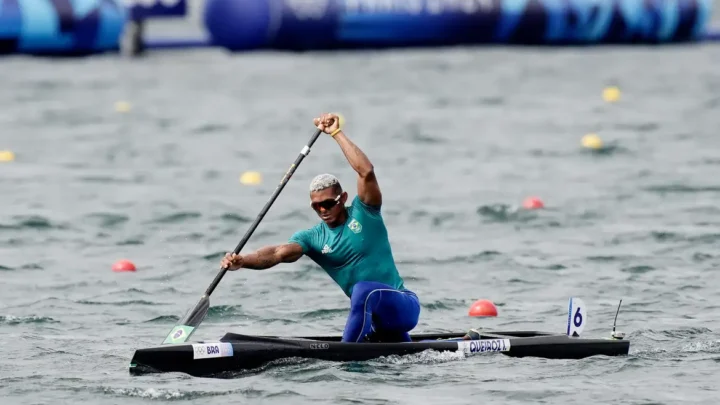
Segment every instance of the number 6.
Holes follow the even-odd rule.
[[[578,307],[574,316],[574,319],[573,319],[575,327],[580,327],[583,321],[583,318],[580,312],[582,308]]]

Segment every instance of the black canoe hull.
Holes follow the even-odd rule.
[[[180,372],[195,376],[205,376],[256,369],[270,362],[286,358],[301,358],[334,361],[365,361],[386,356],[399,356],[423,352],[427,350],[442,351],[460,351],[468,355],[499,353],[513,357],[535,357],[551,359],[580,359],[592,356],[620,356],[628,354],[630,341],[626,340],[574,338],[562,334],[528,331],[511,332],[484,332],[479,341],[461,341],[445,340],[460,338],[465,333],[427,334],[413,335],[413,343],[344,343],[336,336],[293,337],[251,336],[228,333],[218,341],[197,342],[173,345],[164,345],[137,350],[131,360],[130,371],[132,375],[168,372]]]

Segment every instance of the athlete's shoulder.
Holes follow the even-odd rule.
[[[289,238],[288,243],[296,243],[300,245],[303,249],[303,253],[307,253],[311,251],[316,249],[319,242],[322,231],[322,222],[312,227],[305,229],[297,231]]]
[[[381,206],[369,205],[363,202],[359,197],[360,196],[355,196],[352,202],[351,207],[353,208],[375,216],[381,216]]]

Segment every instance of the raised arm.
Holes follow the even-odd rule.
[[[294,243],[263,247],[252,253],[244,255],[236,255],[228,252],[221,262],[221,267],[231,270],[236,270],[240,268],[244,268],[256,270],[262,270],[267,269],[281,263],[288,263],[297,261],[303,254],[303,249],[299,244]]]
[[[365,154],[340,129],[339,118],[336,114],[324,114],[320,117],[315,119],[315,124],[318,128],[331,135],[337,142],[352,168],[358,173],[357,189],[358,196],[362,202],[368,205],[378,207],[382,206],[382,196],[379,185],[376,178],[373,165]]]

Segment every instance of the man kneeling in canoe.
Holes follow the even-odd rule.
[[[243,255],[227,254],[222,260],[221,266],[230,270],[245,268],[259,270],[270,268],[280,263],[296,262],[302,255],[306,255],[327,272],[350,299],[350,310],[342,338],[343,342],[377,341],[390,342],[402,342],[411,340],[408,332],[417,325],[420,312],[419,300],[415,293],[405,288],[404,283],[396,267],[384,222],[381,214],[382,196],[372,164],[367,157],[341,130],[339,117],[334,114],[324,114],[314,120],[315,126],[336,140],[349,163],[358,174],[357,193],[350,206],[346,206],[348,195],[342,188],[337,178],[329,174],[315,176],[310,185],[311,206],[322,221],[314,227],[294,233],[287,244],[263,247],[255,252]]]

